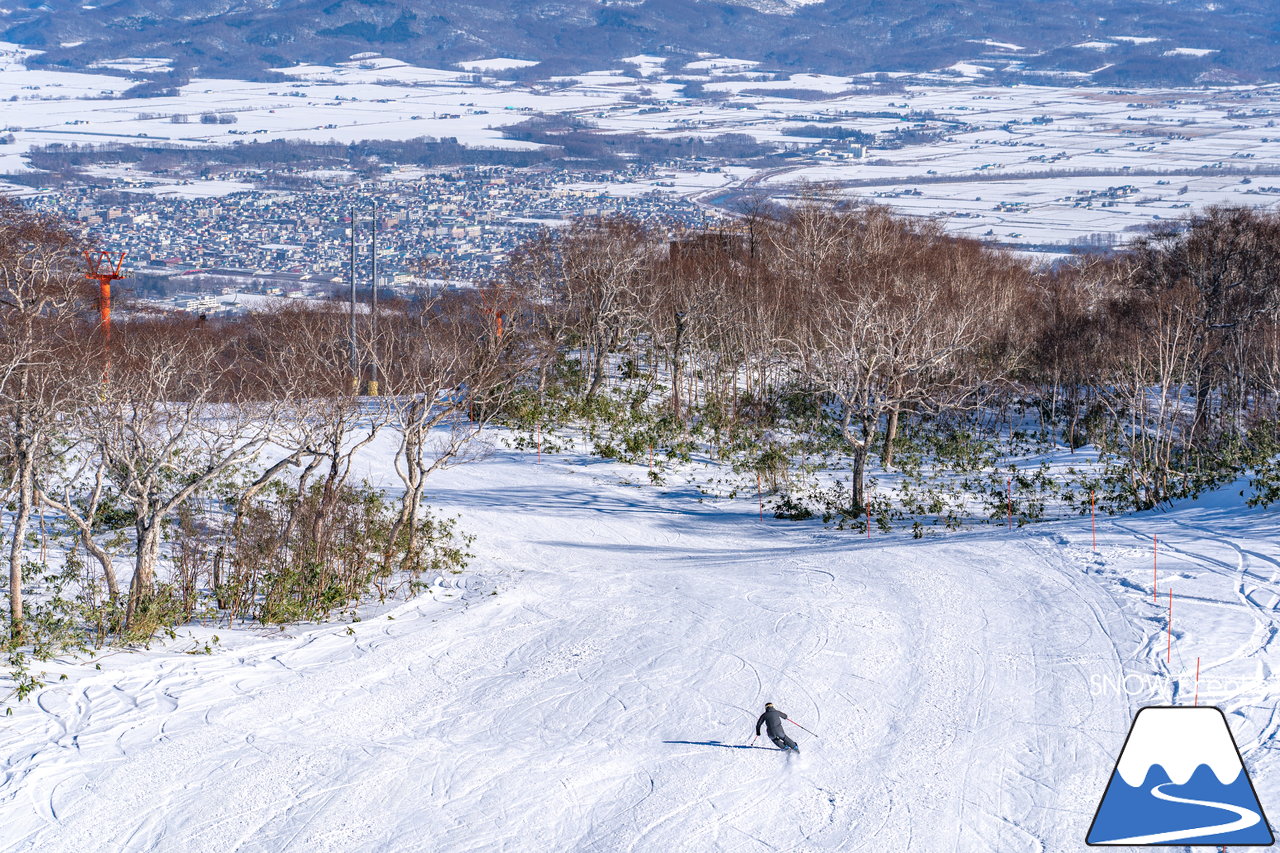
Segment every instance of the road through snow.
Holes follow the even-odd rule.
[[[1088,552],[1088,520],[1012,533],[991,529],[914,542],[897,534],[869,542],[851,534],[755,518],[753,502],[698,503],[693,491],[621,483],[624,466],[564,459],[535,466],[527,455],[503,454],[441,475],[431,499],[478,536],[466,599],[424,595],[360,624],[307,627],[202,657],[169,652],[119,656],[44,690],[0,724],[0,847],[6,850],[221,851],[1041,851],[1078,850],[1138,700],[1096,689],[1095,680],[1144,671],[1154,627],[1134,618],[1124,590],[1097,575],[1104,561]],[[747,744],[764,703],[771,700],[820,737],[792,729],[803,750],[798,756]]]

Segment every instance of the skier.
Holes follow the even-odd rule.
[[[760,726],[764,725],[768,736],[777,747],[784,750],[790,749],[798,752],[798,744],[786,735],[782,727],[782,719],[788,719],[786,714],[777,710],[772,703],[766,703],[764,711],[756,723],[755,731],[757,738],[760,733]]]

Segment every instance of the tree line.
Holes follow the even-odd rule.
[[[81,642],[145,641],[156,632],[191,620],[278,624],[320,618],[356,604],[372,590],[382,597],[412,590],[426,573],[461,568],[466,546],[450,520],[435,517],[424,507],[425,481],[436,470],[464,461],[479,450],[476,440],[537,355],[519,326],[504,333],[495,324],[494,301],[485,288],[408,301],[383,301],[376,312],[335,303],[292,304],[240,317],[206,319],[147,310],[143,303],[118,312],[109,328],[101,321],[95,284],[85,279],[84,244],[60,223],[7,202],[0,204],[0,466],[5,504],[3,538],[9,606],[1,618],[12,662]],[[404,488],[394,496],[353,476],[352,457],[377,439],[382,441]],[[368,396],[374,382],[395,393]]]
[[[849,474],[840,512],[858,519],[876,502],[873,473],[907,465],[929,441],[936,464],[958,466],[973,437],[1032,428],[1044,446],[1095,447],[1106,463],[1104,476],[1090,484],[1112,508],[1148,508],[1250,471],[1261,472],[1260,499],[1274,499],[1280,369],[1280,215],[1239,208],[1216,208],[1142,237],[1125,250],[1042,266],[1008,250],[948,235],[938,222],[896,216],[884,208],[811,197],[785,208],[751,201],[732,225],[706,230],[679,230],[624,218],[584,219],[526,242],[490,281],[351,308],[342,302],[293,304],[237,317],[199,319],[133,307],[105,329],[84,271],[83,244],[65,225],[7,202],[0,206],[0,464],[9,606],[3,622],[11,661],[76,642],[140,641],[190,619],[282,623],[340,612],[369,595],[410,591],[425,572],[462,565],[466,549],[450,524],[424,510],[429,475],[482,452],[481,431],[498,422],[518,441],[552,441],[568,427],[594,438],[598,453],[625,459],[688,456],[693,447],[776,488],[802,465],[797,453],[814,447]],[[400,490],[375,489],[353,477],[353,457],[377,440],[388,441]]]
[[[474,165],[522,167],[536,165],[554,159],[551,152],[472,147],[458,142],[456,138],[424,136],[408,140],[365,141],[356,143],[272,139],[228,146],[177,146],[164,143],[100,144],[53,143],[45,146],[35,146],[29,151],[31,166],[42,171],[63,172],[95,165],[124,163],[145,164],[151,169],[184,168],[200,170],[215,164],[234,166],[275,168],[331,166],[373,170],[387,162],[428,166]]]
[[[877,206],[835,204],[812,197],[785,209],[748,201],[732,229],[682,234],[624,219],[582,221],[526,245],[509,263],[503,287],[525,299],[546,350],[560,354],[538,386],[560,390],[582,414],[620,369],[642,378],[618,386],[669,413],[675,436],[701,432],[715,448],[782,430],[808,432],[834,443],[852,470],[850,509],[864,509],[869,458],[890,469],[904,428],[914,432],[976,424],[994,411],[1027,411],[1042,442],[1078,448],[1091,443],[1108,462],[1106,481],[1097,483],[1115,507],[1146,508],[1268,464],[1275,451],[1280,337],[1280,215],[1244,208],[1215,208],[1143,235],[1123,250],[1083,256],[1046,267],[1005,249],[946,234],[939,222],[901,217]]]

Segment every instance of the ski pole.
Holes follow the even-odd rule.
[[[754,736],[753,737],[748,745],[748,749],[749,748],[753,747],[755,742],[758,738],[758,734]]]
[[[797,722],[793,719],[787,718],[787,720],[800,728],[815,737],[819,737],[818,735]]]

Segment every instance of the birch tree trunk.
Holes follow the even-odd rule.
[[[16,506],[9,557],[10,629],[10,639],[19,644],[24,638],[24,622],[22,580],[23,552],[34,496],[34,460],[31,453],[31,437],[22,430],[22,418],[17,418],[18,431],[13,438],[16,487]]]

